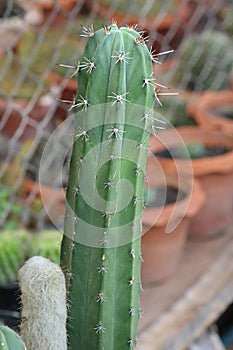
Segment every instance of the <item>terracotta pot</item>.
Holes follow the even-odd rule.
[[[189,233],[192,237],[205,238],[210,238],[224,231],[232,222],[233,194],[233,138],[221,132],[213,131],[211,132],[202,130],[197,127],[180,127],[180,128],[163,131],[159,134],[157,139],[151,137],[150,144],[150,150],[154,153],[167,149],[171,149],[181,145],[181,139],[186,143],[200,142],[207,146],[212,147],[217,145],[229,149],[229,151],[221,155],[196,159],[179,159],[175,158],[171,159],[165,158],[157,155],[156,158],[159,162],[165,172],[172,171],[176,174],[189,174],[192,167],[194,177],[200,181],[202,187],[205,191],[206,196],[206,200],[200,212],[192,218]],[[149,156],[149,163],[154,158]]]
[[[182,41],[183,38],[185,33],[184,29],[184,25],[183,21],[173,17],[174,16],[168,15],[169,16],[165,17],[160,21],[158,21],[158,24],[154,25],[154,27],[151,25],[149,28],[148,33],[149,37],[151,33],[152,39],[155,35],[155,39],[153,41],[152,45],[152,49],[158,52],[164,51],[162,47],[163,46],[163,42],[165,42],[168,47],[174,50],[176,50],[179,46]]]
[[[215,18],[216,21],[221,9],[225,8],[224,2],[218,2],[216,7],[216,0],[205,0],[201,1],[197,0],[177,0],[177,3],[180,7],[180,16],[187,24],[188,29],[192,31],[196,31],[200,32],[200,31],[205,29],[210,17],[211,12],[211,18]]]
[[[9,138],[15,137],[16,140],[21,141],[25,140],[29,138],[33,138],[35,135],[40,122],[44,119],[46,115],[49,111],[51,106],[49,106],[41,100],[40,100],[33,105],[29,102],[25,100],[16,100],[9,102],[5,100],[0,99],[0,130],[3,135]]]
[[[230,108],[232,113],[233,109],[233,90],[226,90],[224,91],[209,91],[202,94],[199,99],[197,103],[191,101],[187,107],[188,112],[196,121],[203,129],[209,130],[213,130],[218,129],[230,134],[233,135],[233,119],[228,119],[227,117],[221,116],[221,110],[223,113],[225,108]]]
[[[168,204],[163,207],[155,208],[148,208],[144,210],[143,217],[143,226],[146,231],[142,238],[142,255],[143,259],[142,268],[142,280],[143,284],[156,283],[156,284],[165,282],[169,277],[173,275],[178,265],[179,261],[184,249],[188,233],[191,218],[199,211],[204,201],[204,195],[197,181],[193,182],[186,178],[179,179],[173,174],[165,175],[167,188],[171,187],[176,188],[183,193],[184,197],[175,203]],[[159,185],[162,179],[157,176],[157,171],[154,173],[147,174],[149,179],[149,186],[155,187]]]
[[[74,11],[75,7],[79,8],[83,3],[78,0],[59,0],[55,2],[51,0],[46,0],[48,1],[40,1],[36,3],[36,9],[42,13],[42,18],[43,18],[40,24],[41,26],[49,20],[50,22],[52,19],[52,24],[55,25],[59,25],[63,22],[66,22],[68,19],[69,12]]]
[[[22,197],[25,199],[29,206],[32,205],[34,201],[39,199],[43,204],[45,211],[47,215],[47,219],[54,224],[58,226],[62,224],[64,219],[65,199],[65,194],[63,188],[55,188],[45,185],[40,184],[26,177],[25,177],[23,181],[22,188]]]

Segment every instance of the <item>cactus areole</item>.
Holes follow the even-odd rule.
[[[156,127],[157,122],[153,116],[154,101],[158,99],[152,69],[152,62],[157,60],[155,54],[148,49],[142,36],[131,26],[120,28],[114,23],[95,32],[92,26],[83,27],[83,35],[89,38],[78,68],[78,90],[73,105],[76,112],[73,148],[67,189],[65,223],[61,252],[61,265],[66,276],[68,307],[68,317],[67,326],[69,350],[123,350],[135,348],[140,308],[140,293],[141,285],[140,278],[141,254],[140,246],[141,230],[141,219],[144,203],[144,191],[145,169],[149,136]]]

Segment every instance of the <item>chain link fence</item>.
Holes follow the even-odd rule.
[[[170,0],[166,1],[138,0],[128,2],[121,0],[79,0],[23,0],[16,2],[12,0],[0,0],[0,227],[15,228],[23,225],[36,230],[52,224],[62,227],[62,220],[60,216],[58,222],[51,222],[50,217],[44,207],[41,197],[50,202],[52,210],[57,210],[57,206],[64,209],[64,191],[66,184],[66,173],[68,166],[68,158],[64,163],[64,174],[62,186],[56,188],[56,181],[51,181],[52,176],[43,177],[43,184],[39,187],[39,167],[44,147],[50,135],[71,113],[70,109],[77,85],[76,76],[78,61],[83,51],[86,39],[82,36],[83,28],[91,24],[97,29],[115,18],[121,26],[129,23],[138,24],[138,29],[146,39],[149,46],[157,53],[174,49],[174,53],[161,56],[161,64],[154,64],[157,81],[170,87],[175,91],[203,92],[208,89],[213,90],[226,89],[230,84],[233,62],[232,38],[233,28],[233,5],[231,1],[223,0]],[[175,117],[176,111],[184,113],[184,107],[177,102],[176,98],[172,98],[172,103],[168,102],[168,97],[161,101],[168,119]],[[56,172],[52,177],[56,178]]]

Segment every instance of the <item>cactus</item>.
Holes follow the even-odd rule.
[[[207,90],[223,90],[228,88],[230,81],[229,77],[231,76],[233,67],[232,47],[230,37],[226,34],[216,31],[204,31],[186,39],[181,45],[178,52],[179,58],[178,67],[175,67],[172,82],[173,86],[179,86],[186,89],[201,92]]]
[[[74,139],[67,190],[67,197],[64,232],[61,250],[61,265],[66,277],[68,301],[68,320],[67,324],[68,340],[68,350],[96,349],[123,350],[135,348],[140,308],[140,292],[141,286],[140,277],[141,255],[140,243],[141,229],[141,217],[143,206],[145,168],[149,135],[156,127],[153,115],[154,101],[159,100],[151,62],[157,62],[157,55],[148,49],[142,36],[131,26],[118,28],[114,23],[95,32],[92,26],[83,27],[83,35],[89,38],[79,66],[77,95],[72,106],[76,111]]]
[[[26,350],[25,346],[22,340],[17,333],[16,334],[13,330],[6,326],[0,326],[0,349],[3,350]]]
[[[30,240],[30,233],[24,230],[14,231],[9,230],[5,230],[0,233],[0,283],[0,284],[15,283],[17,278],[17,273],[19,269],[23,264],[26,258]]]
[[[21,322],[20,326],[22,337],[28,350],[66,350],[66,293],[64,276],[59,266],[42,257],[35,256],[29,259],[19,271],[18,275],[21,292],[21,301],[22,305]]]

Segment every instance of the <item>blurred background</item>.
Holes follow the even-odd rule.
[[[168,92],[178,92],[178,96],[161,96],[155,110],[165,117],[185,141],[192,162],[195,187],[195,194],[189,193],[188,199],[192,205],[188,217],[179,223],[186,230],[181,234],[174,231],[167,248],[168,241],[164,227],[155,226],[157,241],[154,246],[143,237],[143,282],[154,283],[154,287],[145,290],[142,305],[145,311],[140,330],[144,330],[154,319],[165,311],[209,268],[207,281],[197,298],[205,297],[207,290],[217,294],[223,290],[225,294],[215,314],[208,318],[209,312],[204,309],[202,323],[205,327],[215,320],[232,304],[233,272],[232,262],[233,206],[233,44],[233,0],[138,0],[132,1],[114,0],[0,0],[0,306],[0,320],[16,327],[19,321],[18,305],[15,294],[17,289],[16,281],[18,269],[30,255],[43,255],[59,263],[59,247],[61,236],[56,229],[63,229],[64,199],[69,161],[65,156],[60,174],[59,151],[49,164],[43,167],[43,176],[40,177],[40,164],[45,146],[50,136],[71,114],[72,103],[77,87],[77,67],[86,42],[85,33],[93,26],[95,30],[111,23],[112,17],[121,25],[132,24],[141,33],[156,60],[153,64],[156,82],[169,88]],[[225,330],[225,348],[232,349],[233,339],[232,305],[230,311],[220,319],[221,329]],[[170,174],[174,171],[159,144],[152,143],[151,148],[158,158],[162,168]],[[147,271],[147,254],[155,256],[152,278]],[[172,156],[185,159],[185,151],[178,146]],[[172,348],[171,343],[169,348],[157,346],[159,350],[185,349],[183,345]],[[189,350],[209,349],[214,350],[216,344],[209,347],[194,346]],[[200,334],[194,332],[195,327],[188,333],[192,340]],[[218,300],[207,296],[201,305]],[[173,174],[172,186],[175,199],[179,200],[175,187]],[[66,136],[72,141],[72,131],[68,127]],[[190,238],[198,238],[198,244],[191,242]],[[218,266],[213,265],[222,253]],[[13,292],[13,301],[6,299]],[[186,189],[184,180],[182,199]],[[164,218],[165,227],[170,218]],[[155,251],[149,252],[151,247],[157,247]],[[163,87],[159,87],[158,93],[163,92]],[[155,205],[152,197],[150,208]],[[162,333],[158,327],[158,339]],[[215,144],[217,149],[212,153]],[[159,244],[159,234],[162,240]]]

